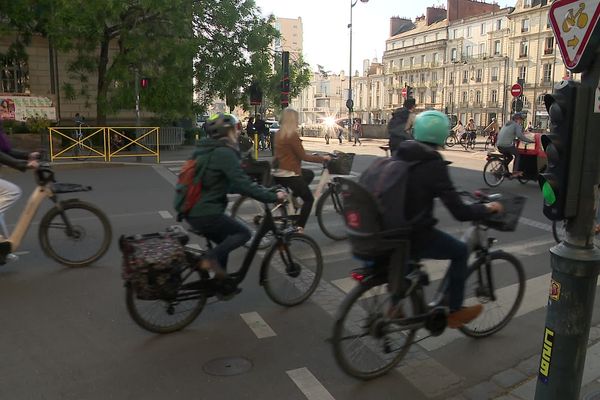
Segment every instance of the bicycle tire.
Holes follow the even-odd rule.
[[[476,140],[475,139],[471,139],[469,144],[472,150],[475,150],[476,142]]]
[[[195,291],[197,296],[196,302],[190,310],[189,314],[180,320],[173,323],[165,324],[159,324],[150,320],[144,316],[140,306],[137,304],[143,304],[147,305],[154,304],[158,305],[160,308],[165,307],[166,314],[171,315],[180,314],[181,312],[175,312],[175,307],[180,307],[185,300],[177,299],[181,294],[183,285],[179,285],[175,299],[171,301],[164,299],[145,300],[139,299],[131,283],[126,283],[126,304],[128,312],[131,317],[137,325],[151,332],[163,334],[175,332],[184,328],[194,321],[204,308],[207,300],[206,296],[203,292]],[[191,276],[198,275],[199,279],[202,279],[202,275],[197,271],[189,275]],[[153,317],[157,315],[157,312],[152,312]],[[187,269],[187,267],[180,272],[180,274]]]
[[[492,187],[496,187],[500,185],[503,181],[505,176],[505,172],[506,172],[504,163],[498,159],[490,159],[485,165],[483,171],[483,177],[484,181],[488,186]]]
[[[318,201],[316,207],[316,215],[319,227],[325,235],[331,239],[338,241],[347,239],[348,236],[345,227],[345,218],[343,214],[342,205],[339,196],[336,200],[332,191],[331,186],[324,191]],[[338,231],[334,231],[332,227],[328,227],[325,221],[324,215],[324,211],[329,208],[328,200],[332,203],[332,207],[335,213],[339,216],[342,223],[340,226],[342,228]]]
[[[380,279],[374,278],[355,286],[344,299],[338,311],[335,322],[331,341],[336,362],[345,373],[353,377],[364,380],[370,380],[384,375],[394,368],[406,355],[415,338],[416,329],[409,330],[407,334],[400,332],[399,335],[404,335],[405,343],[399,348],[399,352],[394,356],[390,356],[391,351],[385,348],[381,349],[385,356],[381,357],[377,354],[379,347],[390,343],[379,343],[379,341],[384,342],[383,338],[377,338],[372,334],[380,332],[376,323],[380,323],[389,309],[364,310],[368,303],[378,299],[383,296],[391,296],[386,283]],[[350,355],[346,353],[343,341],[348,334],[356,336],[351,344],[356,344],[365,350],[364,356],[355,362],[351,359]],[[421,313],[422,291],[418,289],[410,293],[410,300],[414,314]],[[368,368],[371,362],[374,364],[380,362],[384,365]],[[356,350],[350,349],[351,356],[360,356]],[[381,303],[385,307],[391,307],[386,299]],[[356,318],[365,315],[362,321]],[[356,333],[357,328],[363,329]],[[360,299],[365,295],[364,301]],[[365,307],[360,303],[365,302]],[[364,320],[367,324],[361,324]]]
[[[461,137],[459,140],[459,144],[465,149],[463,150],[468,150],[468,145],[467,141],[465,137]]]
[[[500,260],[513,266],[516,272],[517,282],[501,288],[495,288],[495,296],[509,296],[514,292],[514,285],[517,285],[517,294],[511,307],[507,314],[498,322],[484,329],[480,329],[476,327],[478,321],[482,323],[489,310],[489,293],[484,295],[484,291],[490,288],[482,288],[478,276],[477,298],[477,302],[484,305],[484,310],[478,318],[460,328],[461,332],[467,336],[475,338],[481,338],[489,336],[503,329],[510,321],[517,311],[522,301],[525,290],[526,280],[524,270],[521,262],[514,256],[503,251],[496,251],[489,253],[489,261]],[[486,258],[482,257],[477,259],[469,269],[467,277],[467,284],[470,277],[480,271],[487,273],[484,269],[486,268]],[[504,274],[509,268],[505,265],[501,265],[501,270]],[[498,276],[494,276],[491,282],[498,282]],[[497,297],[495,303],[503,303]],[[465,297],[468,296],[466,288]],[[497,275],[493,271],[491,275]],[[489,270],[493,267],[492,263]],[[483,279],[488,278],[485,275]],[[485,281],[483,285],[488,284]],[[498,315],[498,313],[493,314]]]
[[[97,207],[89,203],[78,200],[68,200],[49,210],[42,218],[38,233],[40,244],[44,253],[49,257],[62,264],[69,267],[81,267],[88,266],[102,257],[109,249],[112,237],[112,231],[110,223],[106,215]],[[67,227],[64,218],[70,210],[85,210],[90,213],[99,220],[102,230],[102,237],[94,242],[100,243],[98,250],[94,252],[86,258],[80,260],[76,260],[60,255],[50,239],[50,228],[58,228],[66,231]],[[84,239],[89,233],[96,233],[95,229],[87,231],[81,224],[73,224],[74,231],[70,233],[67,232],[66,237],[74,242],[77,254],[82,254],[83,250],[80,241]],[[60,222],[55,226],[53,222],[57,216],[62,216],[62,226]],[[88,216],[87,218],[79,218],[80,221],[91,220]],[[74,218],[68,222],[75,222],[78,218]]]
[[[264,204],[252,198],[244,196],[240,196],[233,204],[230,213],[231,217],[237,220],[246,226],[251,231],[252,237],[244,246],[248,248],[252,242],[255,235],[264,219]],[[272,245],[274,238],[272,232],[268,232],[262,239],[258,247],[260,251],[268,248]],[[249,213],[247,217],[243,212]]]
[[[562,242],[565,238],[565,234],[566,222],[565,220],[561,220],[559,221],[553,221],[552,224],[552,232],[554,240],[558,243]],[[557,224],[561,224],[560,226]]]
[[[261,275],[263,278],[262,284],[268,297],[274,302],[280,305],[288,307],[294,306],[302,303],[308,299],[317,288],[321,279],[323,268],[323,261],[320,248],[316,242],[310,237],[306,235],[298,233],[292,233],[274,243],[269,250],[264,259],[264,269]],[[292,292],[299,292],[298,296],[290,299],[282,297],[275,288],[275,281],[280,275],[286,283],[286,287],[291,284]],[[301,243],[307,245],[314,253],[307,256],[306,252],[298,253],[301,249]],[[275,264],[274,255],[278,252],[280,263]],[[292,259],[290,263],[284,250],[288,251]],[[309,260],[314,270],[306,265]],[[303,261],[302,265],[299,261]]]
[[[485,143],[484,146],[484,150],[487,151],[488,151],[488,149],[491,145],[491,139],[489,138],[487,138]]]
[[[446,138],[445,145],[448,147],[453,147],[457,142],[456,136],[452,135],[451,135]]]

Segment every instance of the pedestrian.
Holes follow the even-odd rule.
[[[336,124],[335,129],[336,129],[338,134],[337,136],[340,145],[342,144],[343,132],[343,128],[337,125]]]
[[[527,130],[528,132],[532,132],[533,130],[532,122],[530,121],[528,124]]]
[[[267,132],[268,134],[268,129],[265,122],[260,114],[258,114],[255,119],[254,125],[255,133],[256,134],[258,134],[259,138],[259,146],[260,150],[262,150],[266,148],[265,141],[265,136]]]
[[[253,138],[254,132],[255,134],[254,117],[250,116],[248,121],[246,129],[246,133],[248,137]]]
[[[356,146],[357,142],[361,145],[362,145],[360,138],[362,135],[362,127],[360,119],[356,118],[358,119],[355,119],[354,124],[352,128],[352,130],[354,138],[354,142],[353,146]]]

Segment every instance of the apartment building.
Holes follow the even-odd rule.
[[[300,123],[310,124],[319,122],[319,118],[330,117],[338,118],[344,116],[347,111],[345,104],[347,97],[347,86],[346,76],[343,71],[339,74],[328,74],[324,75],[318,72],[314,72],[309,86],[304,89],[299,96],[291,101],[291,107],[299,111],[300,117]]]
[[[445,72],[445,111],[449,114],[454,115],[465,124],[472,117],[476,125],[480,126],[488,124],[492,118],[497,118],[501,121],[506,119],[511,98],[506,87],[510,69],[509,53],[510,45],[509,38],[510,34],[508,14],[512,9],[506,8],[450,22],[448,29],[449,38],[447,44],[444,68]]]
[[[386,96],[389,96],[391,86],[385,82],[391,77],[384,75],[384,65],[375,59],[373,61],[365,60],[363,64],[363,76],[354,76],[352,82],[354,102],[354,117],[359,118],[365,123],[372,124],[377,123],[381,123],[388,118],[386,110],[389,110],[389,101],[386,107]]]
[[[292,59],[296,59],[303,54],[303,25],[301,17],[293,19],[289,18],[281,18],[277,17],[273,26],[280,32],[281,37],[275,40],[275,51],[289,51]]]
[[[511,30],[509,56],[511,60],[511,66],[508,84],[521,83],[523,87],[523,112],[527,114],[527,119],[532,122],[535,126],[546,127],[548,123],[548,117],[543,100],[545,94],[552,92],[554,84],[566,77],[570,77],[569,72],[565,67],[557,47],[548,17],[551,0],[517,0],[513,12],[508,15]]]

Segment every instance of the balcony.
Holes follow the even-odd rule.
[[[467,78],[463,78],[462,81],[463,84],[467,84],[468,83],[468,79]]]
[[[527,53],[520,53],[519,56],[519,58],[526,58],[528,57]]]
[[[492,76],[491,78],[491,82],[497,82],[498,80],[498,76]]]
[[[552,48],[547,48],[545,49],[544,50],[544,55],[552,55],[554,53],[554,49]]]
[[[475,77],[475,82],[480,83],[482,82],[482,78],[481,77],[477,77],[476,79]]]
[[[473,107],[477,108],[481,108],[483,107],[483,103],[481,101],[477,102],[478,101],[474,102]]]
[[[467,108],[469,107],[469,103],[467,102],[460,102],[459,104],[459,108]]]
[[[487,103],[487,107],[490,108],[497,108],[498,106],[498,102],[496,101],[491,101]]]

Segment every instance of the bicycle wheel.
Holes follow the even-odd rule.
[[[558,243],[562,242],[566,237],[566,220],[562,220],[560,221],[553,221],[552,226],[552,233],[555,241]]]
[[[367,380],[384,375],[397,365],[406,354],[414,340],[417,329],[408,329],[394,323],[387,317],[392,307],[392,296],[388,289],[388,285],[380,279],[373,278],[358,285],[350,291],[341,305],[335,320],[332,341],[334,356],[337,363],[345,373],[356,378]],[[420,314],[420,290],[412,293],[409,299],[402,300],[402,311],[405,317],[409,317]]]
[[[253,240],[255,235],[264,219],[264,204],[250,197],[240,196],[233,204],[231,210],[231,216],[239,221],[247,227],[252,232],[252,238],[245,245],[245,247],[249,247]],[[272,232],[268,232],[261,240],[259,247],[260,251],[266,249],[273,243],[274,238]]]
[[[42,218],[39,229],[39,241],[44,252],[47,256],[68,267],[81,267],[86,266],[100,259],[106,252],[110,246],[112,235],[111,225],[106,215],[94,205],[80,200],[68,200],[49,210]]]
[[[264,259],[264,268],[262,275],[264,288],[269,298],[276,303],[285,306],[295,306],[307,300],[317,288],[321,278],[323,266],[321,251],[317,243],[311,237],[297,233],[292,233],[272,245]]]
[[[476,139],[475,138],[471,138],[469,142],[469,144],[472,150],[475,150],[476,143]]]
[[[466,137],[462,136],[461,137],[459,140],[460,145],[466,150],[468,149],[468,143]]]
[[[489,148],[493,148],[491,139],[488,137],[486,140],[484,147],[484,150],[487,151],[488,151]]]
[[[451,135],[446,138],[445,145],[448,147],[452,147],[457,143],[457,139],[455,135]]]
[[[504,164],[501,160],[497,159],[491,159],[485,164],[483,172],[483,177],[486,184],[491,187],[496,187],[500,185],[503,181],[506,173],[506,168]]]
[[[194,321],[203,309],[206,303],[206,294],[197,289],[197,284],[202,277],[200,273],[189,265],[172,274],[168,283],[172,286],[166,286],[160,289],[157,298],[148,300],[140,299],[132,283],[128,282],[126,286],[126,302],[128,313],[139,326],[154,333],[171,333],[182,329]]]
[[[331,189],[337,187],[332,185],[323,192],[316,205],[316,216],[320,228],[326,236],[334,240],[343,240],[347,238],[347,236],[341,200],[337,192],[333,192]],[[332,214],[332,218],[328,221],[325,220],[325,215]]]
[[[480,316],[460,329],[465,335],[476,338],[490,336],[505,327],[518,310],[524,294],[526,282],[525,275],[521,262],[512,255],[499,250],[489,254],[489,265],[484,257],[477,259],[469,269],[465,290],[465,306],[481,304],[485,307]]]

